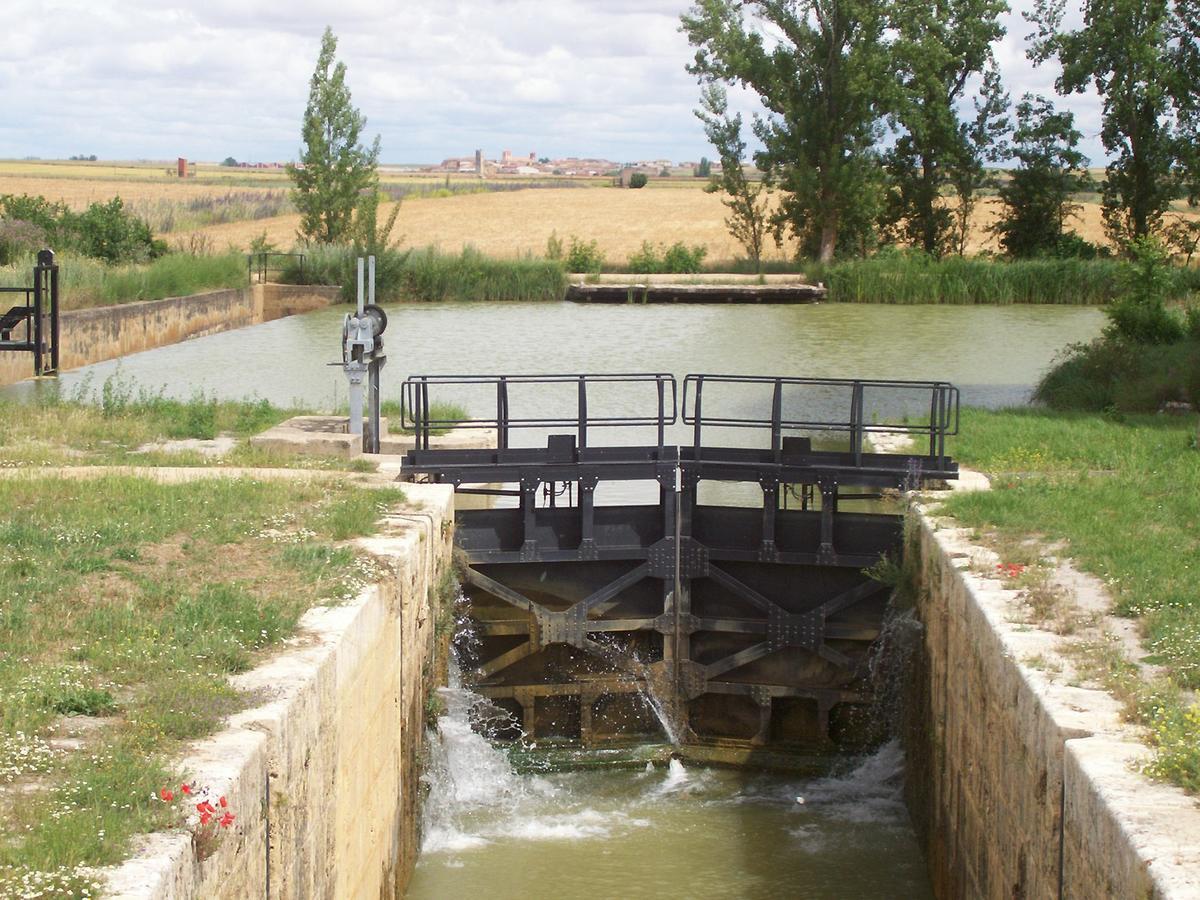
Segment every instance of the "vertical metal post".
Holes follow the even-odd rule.
[[[586,382],[584,375],[578,375],[577,423],[578,445],[581,450],[587,446],[587,420],[588,416]]]
[[[506,377],[501,376],[497,386],[497,415],[498,449],[509,449],[509,431],[508,418],[509,414],[508,403],[508,386]]]
[[[774,386],[772,404],[771,437],[771,449],[773,458],[776,463],[781,462],[782,414],[782,379],[776,379]]]
[[[851,430],[852,452],[855,466],[862,466],[862,461],[864,430],[864,391],[862,382],[854,381],[852,389]]]
[[[694,407],[694,424],[693,441],[694,457],[698,460],[700,456],[702,425],[701,427],[703,375],[698,375],[695,380],[696,392]]]
[[[422,403],[424,414],[422,433],[422,448],[427,450],[430,448],[431,428],[430,422],[431,416],[431,410],[429,398],[428,383],[427,379],[423,378],[421,383]]]
[[[349,407],[349,416],[348,429],[350,434],[362,436],[363,432],[363,373],[359,365],[353,370],[348,369],[349,385],[348,395]],[[364,258],[358,257],[356,266],[357,318],[362,319],[364,306]],[[350,362],[354,364],[362,364],[361,351],[358,347],[353,352],[353,358]]]
[[[657,438],[657,446],[660,452],[660,457],[664,445],[665,435],[664,431],[665,425],[665,403],[664,384],[661,374],[656,379],[658,407]]]
[[[43,371],[43,355],[44,351],[43,320],[42,308],[44,291],[44,270],[41,264],[41,253],[33,274],[34,279],[33,290],[34,368],[34,376],[41,376]]]
[[[60,366],[60,330],[59,307],[59,267],[55,262],[50,269],[51,336],[51,364],[52,370],[57,376]]]

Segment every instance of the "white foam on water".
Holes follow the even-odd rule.
[[[899,742],[893,739],[881,746],[876,752],[862,760],[848,774],[817,779],[799,787],[794,801],[800,809],[854,823],[898,824],[908,820],[903,795],[904,757]]]

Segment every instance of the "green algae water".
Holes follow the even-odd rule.
[[[384,338],[388,361],[383,373],[383,398],[398,400],[402,379],[409,374],[663,371],[680,377],[689,372],[849,378],[938,379],[961,386],[964,403],[993,407],[1026,402],[1033,385],[1063,347],[1098,336],[1105,318],[1097,308],[1055,306],[912,306],[819,304],[788,306],[681,305],[623,306],[556,303],[495,302],[388,306],[389,325]],[[86,383],[93,391],[115,372],[140,386],[186,400],[199,392],[229,399],[257,396],[282,405],[294,403],[329,410],[346,401],[346,382],[339,366],[341,323],[347,307],[341,306],[194,340],[63,373],[59,381],[68,394]],[[28,383],[5,389],[7,396],[24,396],[40,386]]]

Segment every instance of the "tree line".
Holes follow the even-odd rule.
[[[729,228],[757,263],[765,237],[796,239],[801,254],[824,261],[847,255],[865,255],[883,243],[904,242],[937,257],[965,251],[972,214],[983,191],[995,186],[1004,212],[993,228],[1010,256],[1085,255],[1096,250],[1065,228],[1074,195],[1091,183],[1072,113],[1044,97],[1026,94],[1014,104],[1001,81],[993,49],[1006,32],[999,18],[1010,9],[1004,0],[697,0],[680,21],[695,54],[688,68],[702,83],[699,117],[723,165],[719,185],[726,195]],[[1039,0],[1026,18],[1034,28],[1027,55],[1034,66],[1056,60],[1062,67],[1055,91],[1066,98],[1093,88],[1102,102],[1101,143],[1111,158],[1099,189],[1106,235],[1115,246],[1125,248],[1154,237],[1170,241],[1190,257],[1200,239],[1200,226],[1170,212],[1175,200],[1200,203],[1200,0],[1082,0],[1082,27],[1065,28],[1066,0]],[[741,172],[745,148],[741,117],[728,112],[727,85],[754,91],[765,110],[750,125],[763,149],[753,155],[764,180],[748,181]],[[995,184],[994,165],[1014,160],[1007,177]],[[968,92],[975,85],[969,113],[964,114]],[[778,203],[767,204],[766,192],[777,192]]]

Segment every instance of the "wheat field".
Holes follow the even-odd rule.
[[[403,201],[393,235],[405,246],[435,246],[451,252],[470,245],[496,258],[543,254],[548,238],[595,240],[609,262],[621,263],[646,242],[705,246],[710,263],[745,255],[724,227],[725,210],[719,195],[704,193],[701,179],[676,179],[639,190],[611,189],[603,179],[581,188],[553,188],[412,198]],[[119,195],[130,205],[165,200],[184,203],[195,198],[225,194],[234,186],[240,191],[279,191],[289,184],[281,170],[246,170],[201,166],[198,177],[184,181],[166,175],[162,164],[113,165],[80,163],[0,162],[0,193],[36,193],[78,208]],[[254,220],[231,222],[162,236],[185,244],[242,250],[261,235],[283,249],[296,243],[299,215],[290,214]],[[988,228],[997,218],[1000,203],[994,198],[982,198],[974,212],[968,253],[999,249]],[[1097,244],[1106,244],[1100,210],[1097,203],[1083,203],[1068,225],[1082,237]],[[789,258],[795,250],[790,244],[780,248],[770,245],[767,259]],[[438,179],[420,175],[384,178],[389,184],[415,180],[430,185]],[[380,218],[390,215],[394,203],[383,203]]]

